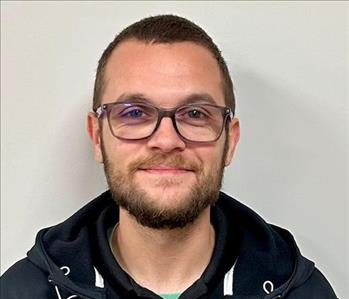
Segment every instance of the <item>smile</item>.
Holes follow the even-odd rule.
[[[180,175],[184,174],[191,173],[194,171],[192,170],[179,167],[173,167],[161,166],[158,166],[154,167],[146,168],[138,170],[143,171],[149,174],[160,175]]]

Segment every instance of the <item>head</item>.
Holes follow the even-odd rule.
[[[114,199],[120,206],[122,212],[132,217],[142,225],[157,229],[172,229],[184,227],[192,223],[217,200],[222,181],[224,168],[230,163],[239,137],[239,123],[237,119],[229,119],[220,125],[224,126],[224,130],[217,140],[205,143],[190,142],[179,135],[172,118],[166,117],[162,118],[156,131],[147,138],[136,140],[127,140],[113,136],[106,117],[97,118],[95,112],[88,115],[88,130],[94,145],[96,160],[103,163],[108,183]],[[93,106],[94,111],[103,104],[114,102],[142,102],[167,111],[186,104],[207,103],[219,106],[225,106],[235,110],[235,101],[232,82],[226,64],[217,47],[209,36],[199,27],[186,19],[170,15],[163,15],[144,19],[126,28],[109,44],[99,61],[94,89]]]
[[[148,44],[170,44],[182,42],[191,42],[207,49],[216,61],[220,70],[222,78],[222,89],[224,93],[225,105],[231,108],[235,114],[235,99],[232,80],[228,68],[220,50],[207,33],[201,28],[192,22],[182,17],[171,15],[160,15],[158,16],[145,18],[127,27],[117,35],[104,51],[99,61],[96,75],[93,99],[93,110],[100,106],[106,84],[105,72],[108,61],[114,49],[123,42],[129,40],[136,40]]]

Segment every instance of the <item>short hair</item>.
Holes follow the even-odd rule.
[[[228,67],[219,49],[212,39],[202,28],[185,18],[173,15],[159,15],[145,18],[137,22],[132,24],[121,31],[108,46],[104,51],[99,61],[95,80],[93,100],[93,110],[95,111],[101,104],[101,99],[105,86],[105,71],[107,63],[114,49],[121,43],[127,40],[134,39],[146,43],[169,43],[184,42],[188,41],[204,47],[212,53],[219,66],[223,80],[223,90],[225,101],[225,105],[231,108],[234,113],[235,109],[235,99],[232,80],[230,76]]]

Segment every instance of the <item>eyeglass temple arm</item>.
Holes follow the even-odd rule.
[[[104,114],[105,110],[103,106],[99,106],[94,113],[96,114],[94,115],[98,118],[102,118],[100,117]]]
[[[231,108],[226,108],[226,110],[225,110],[228,117],[232,120],[234,118],[234,114]]]

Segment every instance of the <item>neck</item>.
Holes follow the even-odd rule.
[[[181,292],[187,288],[201,276],[208,264],[211,258],[215,241],[215,235],[214,230],[210,222],[210,208],[207,208],[198,218],[195,222],[182,229],[167,229],[161,230],[148,228],[140,225],[127,211],[120,209],[120,219],[118,228],[115,231],[112,240],[113,249],[115,257],[120,265],[138,284],[159,294]]]

